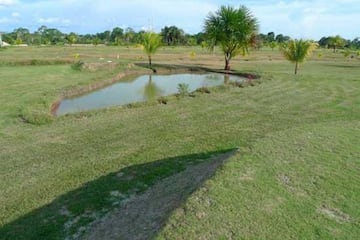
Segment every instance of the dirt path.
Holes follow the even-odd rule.
[[[151,239],[155,237],[157,233],[161,230],[172,211],[177,208],[187,199],[189,195],[197,189],[208,179],[215,173],[217,168],[226,160],[235,154],[236,150],[215,156],[205,161],[194,166],[190,166],[184,171],[163,180],[152,187],[144,193],[136,196],[125,202],[122,206],[106,215],[104,218],[94,223],[87,233],[85,234],[84,239],[92,240],[123,239],[129,239],[133,240],[142,239]]]

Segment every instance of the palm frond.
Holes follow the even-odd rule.
[[[155,33],[151,32],[148,32],[144,34],[143,39],[143,43],[142,45],[144,50],[147,55],[151,55],[155,53],[160,46],[161,44],[161,36]]]
[[[213,50],[215,45],[220,44],[222,50],[227,56],[234,57],[239,54],[246,54],[248,51],[248,47],[251,43],[251,38],[253,34],[257,32],[258,28],[258,24],[256,19],[245,6],[241,6],[241,7],[237,9],[230,6],[221,6],[219,10],[214,13],[216,14],[210,13],[205,20],[204,28],[205,36],[207,40],[208,44],[210,50]]]
[[[316,44],[309,41],[304,40],[300,39],[301,40],[295,40],[289,41],[287,45],[281,47],[281,50],[283,54],[286,59],[292,62],[298,62],[300,63],[306,60],[306,58],[310,56],[317,46]]]

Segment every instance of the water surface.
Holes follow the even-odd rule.
[[[198,74],[188,73],[186,74],[158,75],[144,75],[137,77],[129,81],[121,81],[107,87],[88,93],[88,94],[62,100],[59,105],[56,111],[56,115],[61,115],[95,109],[105,108],[110,106],[123,105],[131,103],[147,101],[158,97],[178,93],[178,84],[184,83],[189,85],[189,91],[193,91],[202,87],[211,87],[223,84],[228,81],[242,81],[243,79],[237,76],[214,73]]]

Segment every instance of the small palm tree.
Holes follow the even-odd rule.
[[[234,8],[230,6],[221,6],[219,10],[214,14],[210,13],[205,20],[204,29],[205,35],[210,49],[213,50],[215,46],[219,44],[225,56],[225,70],[230,70],[230,60],[237,55],[247,53],[253,37],[257,33],[258,27],[257,20],[245,6],[240,6],[240,8]]]
[[[301,40],[292,40],[288,42],[289,43],[281,47],[281,51],[282,51],[286,59],[294,63],[295,63],[295,74],[297,74],[298,68],[299,63],[300,63],[304,62],[307,57],[310,56],[317,46],[318,45],[312,42],[300,39]]]
[[[161,44],[161,36],[158,34],[152,32],[148,32],[143,35],[143,42],[142,46],[145,53],[147,54],[149,63],[149,66],[152,70],[152,55],[155,54],[155,53],[160,46]]]

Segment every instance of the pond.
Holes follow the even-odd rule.
[[[183,83],[188,84],[190,92],[202,87],[211,87],[221,85],[228,81],[242,81],[245,79],[238,76],[215,73],[196,74],[192,73],[188,73],[186,74],[158,75],[145,75],[139,76],[127,81],[121,81],[107,87],[91,92],[87,94],[62,100],[55,111],[55,115],[61,115],[85,111],[93,109],[98,109],[107,107],[151,100],[163,96],[174,94],[178,92],[178,84]]]

